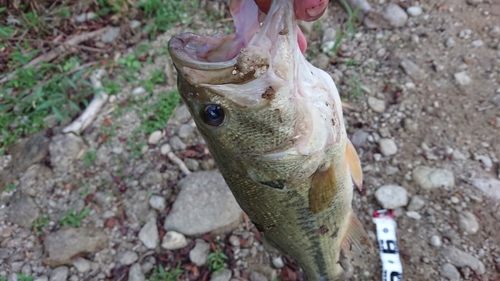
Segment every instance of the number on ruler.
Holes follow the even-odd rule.
[[[394,254],[398,253],[398,250],[396,242],[393,240],[385,240],[385,242],[384,244],[384,240],[380,240],[380,245],[381,249],[380,250],[384,253],[390,254]]]

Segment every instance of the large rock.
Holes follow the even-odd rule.
[[[213,171],[210,172],[198,172],[190,174],[179,183],[180,193],[164,223],[164,228],[168,231],[173,230],[188,235],[199,235],[213,231],[217,232],[232,228],[240,222],[243,213],[220,173]]]
[[[6,168],[0,172],[0,193],[2,193],[9,184],[16,179],[19,174],[31,166],[31,165],[40,161],[44,158],[48,151],[50,140],[39,133],[28,139],[21,140],[12,145],[8,149],[12,160]]]
[[[55,136],[52,140],[49,147],[51,159],[51,163],[54,170],[55,171],[63,173],[68,171],[73,162],[80,153],[85,147],[83,140],[79,137],[73,134],[69,133]]]
[[[500,200],[500,180],[498,180],[492,177],[488,178],[475,178],[471,179],[471,184],[482,191],[483,192],[488,196],[494,199]]]
[[[469,254],[458,249],[453,246],[445,248],[442,252],[444,258],[448,259],[451,264],[457,267],[463,267],[467,266],[473,270],[480,275],[486,272],[484,264],[480,260]]]
[[[28,227],[31,223],[37,219],[39,215],[39,211],[38,207],[35,203],[31,197],[22,197],[12,205],[7,214],[7,220],[13,223],[17,224],[21,226]]]
[[[396,185],[384,185],[377,189],[375,196],[377,200],[382,207],[386,209],[394,209],[408,205],[408,197],[406,189],[400,186]]]
[[[455,185],[454,176],[452,172],[448,170],[444,169],[436,169],[425,166],[419,166],[413,170],[413,181],[419,186],[424,189],[432,189],[440,187],[452,187]]]
[[[56,267],[62,265],[72,265],[72,261],[71,258],[79,254],[92,253],[107,246],[107,236],[101,229],[93,228],[64,228],[58,231],[47,235],[44,241],[44,245],[47,257],[46,255],[44,262],[51,267]]]

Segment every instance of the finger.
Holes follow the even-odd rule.
[[[295,12],[297,19],[305,21],[314,21],[321,17],[325,12],[328,5],[328,0],[295,0],[294,6]],[[261,0],[260,2],[266,2]],[[269,3],[270,5],[270,0]]]

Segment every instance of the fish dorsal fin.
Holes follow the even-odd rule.
[[[332,163],[327,170],[322,170],[318,169],[313,175],[312,178],[311,187],[309,191],[309,206],[311,211],[315,214],[320,212],[328,207],[337,192],[337,188],[334,165]]]
[[[356,151],[350,140],[347,140],[346,151],[346,158],[351,174],[353,180],[359,191],[360,190],[361,192],[363,180],[363,174],[359,157]]]
[[[373,254],[373,245],[371,240],[366,233],[363,227],[358,219],[351,209],[349,222],[346,233],[342,240],[341,244],[341,248],[346,256],[354,260],[355,263],[359,265],[363,263],[363,256],[367,254]]]

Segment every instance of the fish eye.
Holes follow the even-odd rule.
[[[223,108],[219,105],[215,104],[211,104],[206,106],[205,106],[204,110],[202,113],[202,117],[205,123],[212,126],[218,126],[222,124],[224,120],[225,116],[225,114]]]

